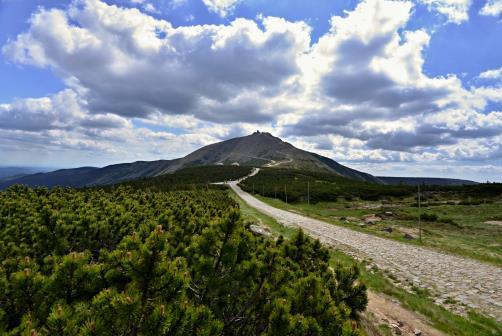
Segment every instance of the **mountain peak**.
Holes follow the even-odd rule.
[[[251,134],[247,136],[252,137],[270,137],[277,138],[275,137],[270,133],[268,132],[261,132],[258,130],[254,132]]]
[[[249,135],[228,140],[206,146],[188,155],[179,161],[176,165],[169,167],[169,171],[174,171],[185,166],[206,165],[240,165],[262,167],[290,168],[310,171],[329,172],[357,180],[372,182],[380,182],[376,178],[368,174],[357,171],[344,166],[326,157],[299,149],[268,132],[261,132],[258,130]]]
[[[269,141],[275,141],[281,143],[283,143],[282,139],[279,139],[281,138],[275,136],[268,132],[261,132],[257,130],[253,133],[249,135],[243,137],[241,138],[258,139],[263,139]]]
[[[163,160],[148,162],[142,161],[112,165],[103,168],[81,169],[71,169],[43,174],[31,175],[12,181],[4,185],[0,184],[0,188],[17,183],[32,185],[41,185],[52,186],[56,185],[71,186],[80,186],[99,185],[115,183],[125,180],[138,178],[146,176],[156,176],[176,171],[185,167],[213,165],[235,165],[263,167],[289,168],[310,171],[328,172],[356,180],[380,183],[378,179],[370,175],[344,166],[329,158],[299,149],[277,137],[267,132],[257,131],[249,135],[211,144],[201,148],[182,158],[173,160]]]

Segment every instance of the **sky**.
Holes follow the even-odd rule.
[[[58,167],[99,166],[122,162],[178,158],[204,145],[261,130],[269,132],[300,148],[319,153],[351,167],[376,175],[446,177],[502,182],[502,0],[273,0],[0,0],[0,165]]]

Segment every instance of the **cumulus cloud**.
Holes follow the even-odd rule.
[[[266,102],[270,93],[280,91],[285,83],[297,73],[297,55],[310,46],[310,28],[302,22],[294,23],[275,18],[263,18],[262,29],[254,20],[236,19],[228,25],[187,26],[175,28],[167,21],[158,20],[135,9],[126,9],[109,5],[97,0],[87,0],[82,2],[76,2],[66,11],[56,9],[40,11],[32,16],[29,31],[21,35],[3,47],[4,55],[21,64],[31,64],[41,67],[50,67],[65,75],[67,82],[84,94],[90,110],[99,113],[113,113],[129,117],[144,117],[157,112],[168,114],[186,114],[221,122],[234,121],[236,117],[213,110],[225,104],[255,96],[258,102]],[[246,112],[244,116],[251,120],[270,121],[274,116],[263,114],[256,108]]]
[[[428,6],[429,10],[433,10],[447,17],[448,22],[459,24],[463,22],[468,20],[468,12],[470,7],[472,3],[472,0],[417,0],[420,2]]]
[[[223,17],[225,17],[232,12],[235,7],[239,1],[240,0],[202,0],[204,4],[208,7],[209,11],[213,12]]]
[[[210,142],[246,134],[258,129],[283,136],[297,145],[346,162],[390,162],[456,160],[499,160],[502,126],[502,112],[485,110],[490,102],[501,103],[502,92],[499,84],[466,88],[456,75],[432,77],[423,72],[424,54],[432,34],[422,29],[406,30],[415,5],[408,1],[364,0],[353,10],[332,18],[330,30],[312,44],[310,38],[311,28],[303,22],[291,22],[280,18],[236,19],[224,25],[201,25],[173,27],[169,21],[157,19],[137,9],[126,9],[96,0],[80,0],[65,9],[41,9],[31,17],[28,30],[7,43],[2,49],[5,56],[16,63],[52,69],[63,78],[69,89],[47,97],[17,100],[0,106],[0,149],[21,147],[34,140],[43,148],[104,153],[106,160],[154,159],[179,156]],[[458,23],[466,19],[461,15],[471,2],[460,0],[455,7],[451,1],[423,2]],[[494,69],[479,74],[479,79],[499,80],[501,69]],[[164,129],[178,129],[174,134]]]
[[[81,100],[77,93],[70,89],[68,89],[48,97],[23,99],[19,99],[10,104],[0,104],[0,128],[16,130],[34,131],[64,129],[73,129],[82,126],[102,129],[127,127],[130,123],[125,119],[113,114],[98,114],[90,115],[85,109],[85,102]]]
[[[479,14],[487,16],[499,16],[502,12],[502,1],[500,0],[487,0],[486,4],[482,7],[479,13]]]
[[[488,70],[479,74],[478,78],[485,79],[502,79],[502,67],[499,67],[501,68],[490,70]]]
[[[428,44],[430,36],[423,30],[403,31],[412,13],[412,4],[408,2],[368,0],[360,3],[354,10],[342,16],[332,18],[332,26],[330,32],[320,38],[318,43],[312,46],[311,52],[302,59],[302,69],[305,74],[304,79],[308,94],[304,99],[304,111],[295,111],[294,116],[286,115],[279,118],[282,134],[289,137],[299,136],[310,137],[314,143],[320,135],[340,135],[346,138],[362,141],[364,149],[371,153],[365,160],[372,160],[376,157],[390,159],[388,155],[375,151],[382,150],[414,154],[426,151],[435,152],[438,146],[456,147],[461,139],[492,138],[502,133],[502,116],[499,112],[484,113],[488,101],[500,101],[501,93],[499,87],[482,87],[466,89],[456,76],[438,77],[429,77],[423,73],[423,50]],[[322,148],[330,147],[328,140],[322,139]],[[403,160],[403,155],[393,155],[389,156]]]

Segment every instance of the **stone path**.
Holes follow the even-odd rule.
[[[307,233],[326,244],[335,246],[351,254],[369,259],[380,269],[386,270],[402,282],[422,288],[426,288],[441,300],[451,298],[462,304],[480,311],[502,322],[502,268],[473,260],[439,252],[374,236],[331,224],[273,207],[257,199],[245,192],[237,185],[241,181],[233,181],[228,184],[247,204],[272,217],[285,226],[300,227]],[[258,173],[258,168],[252,174]]]

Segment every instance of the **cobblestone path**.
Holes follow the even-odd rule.
[[[475,309],[502,322],[502,268],[473,260],[394,241],[355,231],[273,207],[257,199],[245,192],[236,184],[240,181],[233,181],[228,184],[247,204],[272,217],[285,226],[300,227],[307,233],[326,244],[337,247],[350,254],[368,259],[380,269],[387,270],[403,283],[427,289],[438,298],[438,302],[451,298],[462,304]]]

